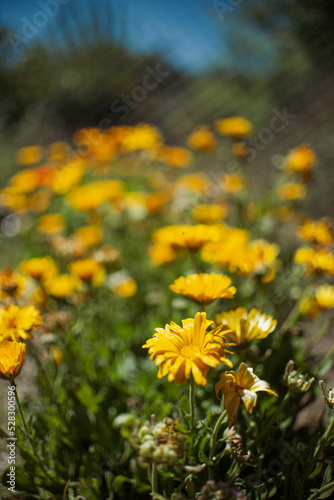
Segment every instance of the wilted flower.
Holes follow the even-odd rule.
[[[0,271],[0,300],[7,298],[12,298],[16,300],[21,297],[24,291],[26,282],[25,278],[19,274],[13,271],[8,267]]]
[[[219,391],[222,391],[224,398],[224,406],[227,412],[228,418],[228,424],[231,428],[234,419],[237,415],[240,402],[242,400],[246,408],[247,412],[252,413],[253,409],[256,405],[257,401],[257,392],[264,391],[271,395],[278,396],[276,392],[271,389],[269,384],[258,377],[253,373],[253,369],[249,367],[244,363],[241,363],[239,367],[239,374],[233,371],[229,372],[225,372],[220,375],[220,381],[215,384],[215,391],[218,398]]]
[[[26,348],[26,344],[21,342],[11,341],[5,340],[0,343],[0,378],[5,379],[13,379],[20,373],[22,366],[25,354]]]
[[[304,374],[299,370],[294,370],[294,362],[295,361],[291,360],[287,363],[284,374],[283,379],[284,384],[288,386],[290,392],[307,392],[310,388],[312,384],[315,380],[314,377],[310,378],[308,374]]]
[[[273,317],[265,314],[254,308],[248,313],[246,309],[247,308],[239,307],[234,310],[220,313],[215,318],[216,325],[222,325],[231,330],[227,333],[223,333],[226,339],[236,344],[249,343],[254,340],[266,338],[271,333],[274,331],[277,325],[277,321],[273,319]]]
[[[205,331],[213,322],[206,319],[206,313],[197,313],[194,319],[189,318],[182,321],[182,328],[173,322],[164,328],[156,328],[156,333],[141,347],[149,349],[150,359],[155,361],[155,364],[159,366],[158,379],[167,376],[169,383],[175,380],[179,383],[185,383],[192,375],[196,383],[203,386],[207,383],[207,373],[210,367],[214,368],[222,362],[231,367],[233,363],[225,357],[226,353],[231,353],[223,349],[230,344],[225,342],[221,333],[222,327],[221,326],[209,332]]]
[[[182,276],[176,279],[173,284],[168,287],[176,293],[187,297],[200,304],[210,304],[213,300],[221,298],[233,298],[236,292],[236,288],[234,286],[230,286],[232,281],[228,276],[222,275],[218,275],[214,273],[208,274],[203,273],[199,274],[194,274],[184,277]]]
[[[319,383],[321,389],[323,394],[324,400],[329,409],[334,409],[334,388],[328,388],[323,380],[320,380]]]

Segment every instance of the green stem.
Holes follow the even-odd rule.
[[[334,481],[333,481],[324,486],[318,490],[306,500],[314,500],[320,497],[318,496],[320,495],[324,492],[334,487]]]
[[[26,436],[30,444],[34,454],[33,455],[36,462],[41,468],[45,475],[52,483],[54,482],[54,478],[49,474],[47,470],[46,470],[43,462],[39,456],[34,444],[34,443],[31,437],[29,429],[25,419],[23,411],[18,394],[17,387],[17,386],[14,379],[9,380],[14,387],[15,385],[15,397],[20,416],[22,422],[24,427]]]
[[[190,378],[189,395],[190,416],[190,428],[192,433],[194,432],[195,428],[195,383],[193,375],[191,374]]]
[[[39,356],[35,349],[36,348],[33,348],[31,344],[27,343],[27,346],[30,353],[34,359],[38,367],[38,369],[42,375],[42,379],[45,383],[45,385],[49,393],[51,399],[53,403],[57,405],[57,400],[55,396],[53,388],[50,382],[46,372],[39,358]]]
[[[4,429],[3,430],[1,426],[0,429],[0,433],[1,437],[11,438],[10,437],[10,436]]]
[[[211,462],[214,458],[214,454],[215,446],[220,428],[224,420],[227,413],[225,409],[218,418],[213,431],[210,442],[210,447],[209,458]]]
[[[152,495],[153,497],[155,492],[156,494],[158,491],[158,485],[157,470],[157,466],[155,462],[152,463],[151,480],[151,487]]]

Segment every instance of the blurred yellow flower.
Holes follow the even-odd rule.
[[[216,139],[214,135],[208,126],[202,126],[192,132],[189,136],[187,140],[187,145],[193,149],[197,149],[202,151],[209,152],[213,151],[216,147],[216,143],[217,143]]]
[[[67,156],[69,152],[69,146],[67,142],[63,141],[57,141],[59,142],[51,143],[48,147],[48,159],[49,161],[53,161],[59,163],[64,163],[66,160]]]
[[[20,265],[22,272],[26,275],[34,279],[43,283],[51,277],[57,274],[58,270],[57,266],[55,262],[50,255],[45,257],[38,257],[30,259],[31,260],[22,261]]]
[[[24,343],[14,341],[10,341],[4,340],[0,345],[0,378],[5,379],[13,379],[20,373],[23,363],[26,350],[26,344]]]
[[[92,259],[79,259],[74,261],[69,264],[69,268],[72,275],[77,278],[81,280],[94,286],[100,286],[103,282],[105,278],[105,271],[103,266],[98,262]]]
[[[173,322],[163,328],[156,328],[156,332],[153,337],[147,340],[143,347],[149,349],[150,359],[155,361],[155,365],[159,366],[158,379],[167,376],[169,382],[176,380],[177,383],[185,383],[192,375],[196,384],[203,386],[207,384],[207,375],[209,367],[214,368],[222,362],[231,367],[231,361],[226,358],[226,353],[232,354],[228,351],[223,350],[228,345],[221,334],[221,326],[209,332],[205,331],[213,322],[206,319],[206,313],[201,313],[197,313],[194,319],[189,318],[182,321],[182,328]]]
[[[234,155],[238,158],[245,158],[248,154],[249,149],[248,148],[247,144],[243,142],[235,142],[232,146],[232,151]]]
[[[152,262],[154,264],[157,266],[170,263],[174,261],[176,257],[176,253],[175,252],[172,248],[161,243],[159,243],[150,246],[148,251]]]
[[[24,194],[29,193],[35,190],[39,185],[39,176],[37,170],[33,169],[26,169],[20,171],[11,178],[9,183],[15,193],[20,194]]]
[[[199,204],[195,206],[192,213],[194,218],[197,222],[206,224],[215,223],[220,221],[228,215],[228,211],[229,209],[227,203],[222,204],[213,204],[209,205],[203,204]]]
[[[168,246],[175,250],[185,248],[191,250],[197,250],[207,243],[218,239],[220,235],[220,229],[215,226],[210,226],[199,224],[195,225],[174,225],[166,226],[155,231],[152,237],[154,243],[156,244]]]
[[[80,183],[83,177],[85,169],[85,162],[81,159],[77,159],[68,162],[67,164],[54,170],[53,176],[51,180],[51,188],[55,193],[59,195],[63,195],[67,193],[76,186]]]
[[[291,173],[296,173],[302,175],[305,180],[308,180],[310,177],[311,171],[316,161],[316,157],[314,152],[308,144],[304,144],[297,147],[290,152],[286,158],[284,164],[286,170]]]
[[[49,353],[53,360],[56,366],[58,366],[63,360],[63,353],[61,349],[57,346],[51,346],[49,350]]]
[[[42,216],[37,219],[36,226],[37,231],[45,235],[51,235],[58,234],[62,232],[65,226],[66,221],[64,217],[60,214],[54,213],[56,214],[47,214]]]
[[[30,165],[40,163],[44,155],[44,151],[42,147],[41,146],[33,145],[34,146],[30,146],[22,148],[17,151],[15,159],[16,159],[16,163],[20,165]]]
[[[329,284],[324,284],[316,288],[315,293],[315,297],[318,304],[322,309],[325,309],[334,308],[334,286]]]
[[[136,282],[133,278],[127,277],[122,281],[116,284],[112,287],[112,291],[117,295],[123,298],[129,298],[133,296],[137,293],[137,286]]]
[[[317,250],[311,248],[305,247],[301,247],[295,252],[294,260],[297,264],[305,266],[305,274],[319,274],[323,273],[328,274],[334,274],[334,255],[330,252],[324,248]]]
[[[38,326],[42,324],[42,319],[39,311],[32,305],[25,307],[19,307],[12,304],[6,307],[0,307],[0,340],[7,340],[18,341],[32,338],[31,332]]]
[[[263,339],[275,330],[277,322],[272,316],[264,314],[261,311],[254,308],[248,313],[246,308],[239,307],[234,310],[223,312],[217,315],[214,320],[216,325],[221,325],[230,329],[229,333],[224,334],[226,339],[238,345],[244,343],[249,343],[254,340]]]
[[[100,243],[103,237],[101,226],[97,224],[91,224],[93,225],[83,226],[76,230],[73,236],[78,237],[82,244],[88,247],[94,247]]]
[[[160,146],[163,142],[162,136],[160,132],[157,128],[147,124],[138,124],[138,125],[131,127],[127,130],[127,134],[125,134],[121,143],[121,151],[126,152],[133,151],[139,149],[147,149],[156,148]]]
[[[223,191],[230,194],[235,194],[241,192],[245,189],[245,182],[244,177],[238,174],[226,174],[221,178],[220,183],[220,185]]]
[[[201,173],[193,173],[181,177],[176,181],[173,186],[174,196],[178,196],[180,192],[186,191],[197,192],[201,194],[205,194],[210,187],[210,180],[205,174]]]
[[[253,373],[253,369],[249,367],[244,363],[241,363],[239,367],[239,374],[233,371],[225,372],[220,375],[220,379],[215,386],[215,390],[217,397],[220,391],[224,394],[224,404],[228,417],[228,426],[232,427],[233,419],[237,417],[240,401],[242,400],[248,413],[252,413],[257,401],[257,392],[263,391],[271,395],[278,397],[277,393],[271,389],[269,384],[258,377]]]
[[[173,284],[168,287],[176,293],[183,295],[202,305],[211,303],[213,300],[223,298],[233,298],[236,292],[236,287],[230,286],[232,281],[228,276],[222,275],[218,275],[214,273],[208,274],[203,273],[199,274],[193,274],[186,277],[181,276],[175,280]]]
[[[68,274],[59,274],[61,275],[56,275],[50,278],[45,284],[45,289],[48,294],[54,297],[59,298],[66,298],[71,295],[76,291],[80,284],[79,280],[73,276]]]
[[[228,118],[217,120],[215,124],[218,131],[222,134],[230,137],[237,138],[242,138],[248,136],[252,133],[253,129],[251,122],[246,119],[241,117],[236,116]]]
[[[158,149],[157,156],[159,160],[170,166],[181,168],[188,167],[192,160],[192,153],[188,150],[182,147],[173,147],[163,146],[165,147]]]
[[[107,180],[103,181],[97,181],[92,183],[77,187],[71,190],[66,197],[66,199],[70,206],[75,209],[81,211],[86,211],[95,210],[104,203],[123,197],[124,191],[124,185],[121,181],[115,180]]]
[[[295,182],[297,183],[289,183],[278,186],[278,194],[280,198],[284,201],[295,201],[303,199],[306,197],[307,192],[306,188],[304,184],[299,183]]]
[[[333,234],[331,230],[330,225],[325,218],[318,221],[306,220],[302,225],[298,227],[298,235],[304,240],[309,241],[316,244],[323,245],[330,245],[333,241]]]
[[[26,283],[26,279],[21,275],[13,271],[8,267],[7,267],[0,271],[0,300],[4,300],[6,298],[12,298],[16,300],[21,297],[24,292]]]

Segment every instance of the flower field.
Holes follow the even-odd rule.
[[[184,145],[167,145],[160,129],[147,124],[77,129],[71,143],[57,142],[45,148],[33,145],[16,151],[17,171],[0,191],[1,227],[7,243],[0,270],[0,368],[2,405],[0,434],[3,462],[0,498],[74,500],[129,499],[316,500],[334,496],[334,401],[333,378],[334,352],[331,327],[334,304],[334,234],[328,216],[316,220],[309,214],[308,201],[314,187],[314,173],[323,168],[312,147],[303,143],[273,159],[265,180],[255,175],[249,161],[253,124],[237,115],[192,130]],[[325,341],[326,353],[317,347]]]

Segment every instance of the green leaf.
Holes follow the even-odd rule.
[[[333,487],[329,489],[320,494],[317,498],[320,499],[324,499],[330,497],[334,491],[334,487]]]
[[[132,488],[133,480],[125,476],[119,475],[115,477],[113,483],[113,490],[117,493],[121,494],[125,492],[126,485],[131,485]]]
[[[308,479],[313,479],[321,472],[323,464],[319,463],[315,468],[313,472],[308,476]]]
[[[332,471],[331,464],[328,464],[328,465],[325,471],[321,488],[325,486],[329,483],[330,483],[332,476]],[[326,498],[328,497],[324,497],[322,498]]]
[[[205,454],[201,449],[198,454],[198,457],[201,463],[203,463],[203,462],[208,465],[213,465],[213,463]]]

